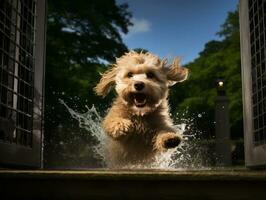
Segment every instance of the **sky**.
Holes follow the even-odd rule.
[[[117,4],[128,3],[130,12],[132,13],[132,22],[135,24],[129,28],[129,33],[125,35],[122,33],[122,39],[129,49],[142,48],[147,50],[161,57],[171,59],[176,56],[181,56],[183,64],[193,61],[204,48],[204,44],[211,40],[218,40],[222,39],[216,34],[220,29],[220,26],[224,23],[229,11],[233,11],[237,9],[238,0],[117,0]]]

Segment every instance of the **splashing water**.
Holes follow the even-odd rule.
[[[195,142],[196,135],[191,133],[190,129],[194,119],[185,119],[179,116],[179,121],[184,122],[175,126],[183,135],[184,140],[178,147],[156,154],[154,160],[150,163],[130,165],[131,166],[125,166],[122,168],[139,169],[153,169],[174,170],[181,169],[179,170],[196,169],[209,169],[206,166],[206,153],[203,148],[201,148],[197,142]],[[79,122],[79,127],[85,129],[90,134],[97,140],[97,144],[92,148],[95,158],[100,159],[103,166],[108,166],[107,161],[105,148],[108,140],[109,139],[101,127],[102,118],[97,110],[94,105],[90,108],[86,106],[87,111],[84,113],[80,113],[75,111],[66,104],[63,100],[59,100],[61,104],[63,104],[71,115],[71,116]]]
[[[93,151],[96,157],[100,159],[103,165],[105,164],[105,147],[104,149],[107,140],[107,136],[106,135],[101,127],[101,124],[102,118],[99,114],[94,106],[94,105],[90,108],[89,109],[86,105],[87,112],[83,113],[80,113],[75,111],[69,107],[67,105],[64,101],[60,99],[60,103],[64,105],[67,109],[70,114],[71,114],[72,118],[76,119],[79,123],[79,127],[84,129],[87,131],[96,139],[97,143],[93,148]]]

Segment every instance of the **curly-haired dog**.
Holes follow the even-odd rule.
[[[118,58],[115,64],[103,74],[101,80],[95,88],[96,93],[104,97],[109,93],[113,85],[118,95],[103,122],[103,127],[106,133],[112,138],[108,146],[109,154],[109,158],[112,166],[119,166],[127,164],[140,163],[152,159],[155,152],[161,151],[178,146],[182,139],[182,135],[173,127],[172,121],[169,116],[168,99],[168,87],[185,80],[188,74],[188,69],[180,67],[179,58],[175,59],[172,65],[167,66],[167,60],[162,60],[158,57],[150,53],[139,53],[132,51],[119,58]]]

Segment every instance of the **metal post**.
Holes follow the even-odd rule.
[[[215,109],[215,119],[216,123],[215,124],[216,144],[216,152],[218,160],[218,165],[224,166],[228,166],[232,164],[231,157],[231,146],[230,133],[229,112],[228,104],[229,102],[227,97],[225,93],[224,84],[224,80],[222,79],[218,79],[217,82],[217,94],[218,94],[215,101],[216,104]]]

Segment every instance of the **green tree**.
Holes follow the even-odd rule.
[[[88,1],[78,0],[74,1],[66,0],[51,1],[48,4],[47,44],[46,84],[46,123],[48,129],[57,126],[60,122],[62,117],[57,107],[59,98],[66,99],[72,97],[80,98],[81,103],[85,100],[93,102],[96,97],[92,93],[92,89],[99,77],[99,72],[104,70],[106,62],[114,61],[115,57],[119,56],[128,50],[123,43],[120,35],[120,31],[127,33],[131,15],[127,10],[127,4],[117,6],[113,0],[92,0]]]
[[[80,131],[76,121],[71,119],[70,115],[59,101],[61,99],[74,109],[81,111],[85,108],[84,104],[91,105],[100,102],[106,103],[108,100],[99,101],[99,97],[94,96],[93,88],[100,77],[99,73],[105,70],[109,62],[113,62],[115,58],[121,56],[128,48],[123,44],[120,33],[127,33],[130,25],[131,14],[129,13],[127,4],[117,5],[114,0],[92,0],[88,1],[80,0],[48,0],[48,7],[47,32],[46,82],[45,95],[46,93],[45,106],[45,137],[48,150],[50,142],[55,146],[62,138],[73,137],[66,133],[60,135],[56,132],[63,126],[64,132],[71,132]]]
[[[229,12],[226,20],[218,34],[222,39],[219,41],[211,41],[206,44],[204,50],[199,53],[199,57],[187,65],[190,70],[189,80],[179,85],[178,91],[172,91],[171,102],[173,108],[175,108],[175,112],[188,109],[187,116],[194,118],[194,127],[200,131],[203,137],[208,138],[212,137],[214,134],[214,111],[216,91],[215,82],[218,77],[224,77],[226,84],[226,91],[230,101],[229,107],[230,111],[230,116],[231,132],[232,138],[237,138],[242,137],[243,132],[242,127],[242,104],[241,81],[240,50],[238,11],[233,12]]]

